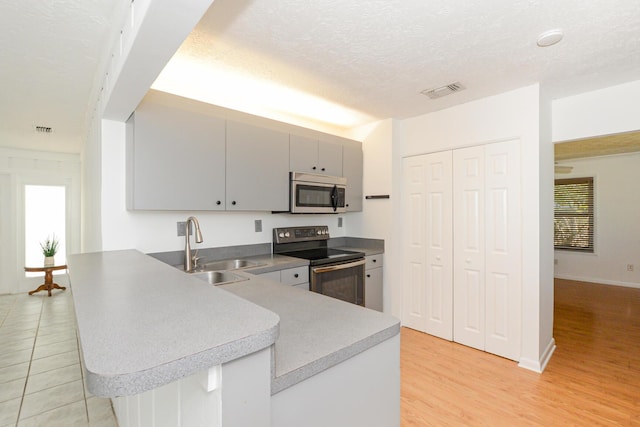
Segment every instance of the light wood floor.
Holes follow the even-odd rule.
[[[640,289],[635,289],[562,280],[556,280],[554,332],[557,348],[543,374],[537,374],[518,367],[517,363],[406,328],[401,329],[401,410],[402,426],[478,426],[560,426],[564,425],[587,426],[640,426]]]

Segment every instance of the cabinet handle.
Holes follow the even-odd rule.
[[[369,274],[367,274],[366,277],[369,278],[372,276]]]
[[[295,275],[294,273],[294,278],[298,278],[299,276],[299,275],[297,272]]]
[[[236,201],[232,201],[232,205],[236,205]]]
[[[377,259],[373,259],[372,262],[375,263],[377,262]]]
[[[216,205],[221,205],[221,201],[218,200],[216,203]]]
[[[349,204],[347,202],[346,207],[349,207]]]
[[[321,171],[325,171],[325,168],[322,168]]]
[[[316,170],[317,169],[315,165],[314,167],[313,165],[312,170]]]

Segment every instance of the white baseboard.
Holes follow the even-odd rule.
[[[544,351],[539,360],[535,360],[526,358],[521,358],[518,365],[519,367],[533,371],[538,373],[542,373],[546,367],[552,355],[556,348],[555,339],[551,337],[551,339]]]
[[[640,288],[640,283],[629,282],[615,281],[606,279],[598,278],[586,277],[569,275],[559,274],[555,274],[554,278],[567,280],[580,281],[592,283],[609,285],[636,288]]]

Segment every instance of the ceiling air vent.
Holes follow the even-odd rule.
[[[456,92],[466,89],[460,82],[456,82],[438,88],[425,90],[421,92],[423,94],[427,96],[432,99],[436,99],[450,94]]]
[[[40,133],[49,134],[53,132],[53,130],[51,127],[43,126],[35,126],[35,129],[36,133]]]

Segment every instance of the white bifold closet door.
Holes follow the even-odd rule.
[[[484,351],[485,311],[485,237],[484,232],[485,204],[484,177],[485,173],[484,146],[453,150],[454,174],[453,184],[454,214],[454,253],[453,258],[454,280],[454,341],[479,349]]]
[[[406,158],[403,166],[405,187],[403,197],[404,242],[405,251],[403,271],[404,295],[403,320],[405,325],[448,340],[453,340],[453,285],[452,274],[453,270],[452,249],[452,155],[450,151]]]
[[[518,140],[456,150],[453,151],[454,237],[453,253],[454,301],[454,341],[515,360],[519,359],[521,342],[521,256],[520,149]]]

